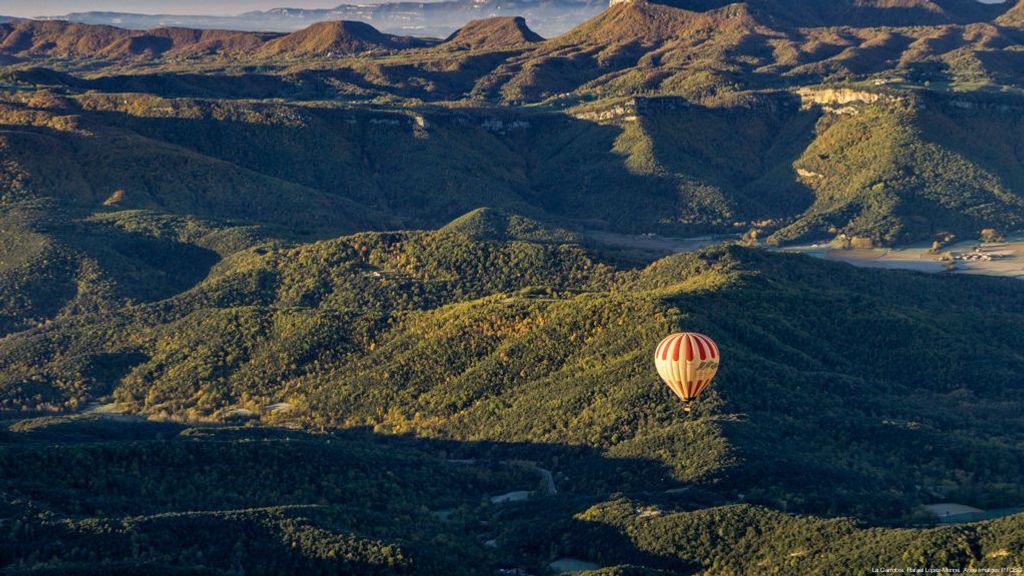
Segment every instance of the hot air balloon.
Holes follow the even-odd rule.
[[[718,370],[720,358],[718,347],[712,339],[699,333],[685,332],[670,335],[661,341],[655,352],[655,364],[659,374],[672,391],[684,402],[684,410],[690,411],[692,402],[708,387]]]

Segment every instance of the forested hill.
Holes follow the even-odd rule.
[[[230,98],[171,97],[106,92],[109,78],[81,84],[65,78],[63,88],[10,91],[0,105],[3,198],[12,211],[21,203],[47,199],[85,210],[139,209],[277,227],[275,234],[323,237],[356,230],[437,227],[483,204],[560,222],[563,226],[688,236],[712,232],[735,234],[752,232],[771,243],[830,239],[843,235],[882,245],[931,240],[951,234],[974,239],[984,227],[1007,232],[1019,229],[1024,218],[1024,166],[1014,143],[1024,121],[1024,101],[1015,96],[877,91],[820,87],[746,95],[734,104],[700,105],[668,96],[609,102],[572,113],[533,109],[343,106]],[[189,82],[230,93],[238,80],[195,75]],[[131,76],[135,90],[162,90],[168,85],[151,75]],[[273,81],[260,91],[291,93]],[[40,72],[14,72],[16,79]]]
[[[6,283],[33,301],[8,308],[10,333],[0,344],[4,407],[10,410],[75,409],[107,394],[132,413],[192,420],[221,420],[239,413],[316,428],[368,426],[380,431],[450,438],[587,445],[619,455],[661,459],[678,481],[705,483],[793,510],[895,518],[929,499],[936,486],[983,505],[1009,506],[1023,497],[1014,481],[1023,455],[1007,439],[1020,433],[1018,374],[1021,370],[1019,322],[1024,296],[1016,281],[881,272],[734,247],[671,257],[636,270],[579,243],[572,234],[517,217],[479,211],[435,232],[365,233],[293,247],[258,241],[217,257],[209,248],[189,248],[180,223],[163,222],[163,240],[150,240],[148,257],[118,249],[74,254],[67,281],[81,286],[77,294],[18,289],[35,285],[58,285],[51,269],[32,262],[7,274]],[[690,420],[652,374],[649,353],[662,335],[683,328],[712,333],[727,354],[717,384]],[[193,285],[173,295],[139,289],[149,283],[165,285],[160,268],[131,266],[131,258],[173,266],[174,257],[201,264],[188,250],[213,255]],[[139,218],[93,222],[94,237],[128,227],[146,238],[159,223]],[[209,231],[195,235],[201,245],[230,233]],[[292,407],[283,415],[265,408],[283,403]],[[985,425],[992,416],[1003,422],[997,429]],[[41,248],[38,263],[54,258]]]
[[[60,567],[109,559],[130,570],[226,557],[214,532],[224,532],[237,560],[211,560],[210,567],[254,566],[265,550],[281,549],[271,565],[333,573],[350,569],[419,573],[466,572],[511,565],[543,566],[557,555],[675,570],[723,564],[748,574],[755,560],[786,570],[848,562],[860,567],[878,557],[902,559],[907,547],[930,565],[1004,566],[1019,561],[1019,523],[1009,520],[965,531],[867,530],[853,521],[826,521],[784,513],[849,516],[890,525],[928,521],[918,506],[945,499],[987,509],[1012,508],[1024,499],[1018,480],[1022,451],[1020,326],[1024,296],[1018,281],[877,271],[734,246],[669,257],[636,267],[638,255],[591,246],[573,232],[507,213],[480,209],[436,231],[362,233],[307,244],[283,243],[242,228],[126,210],[81,219],[74,248],[42,231],[28,236],[38,255],[5,272],[9,334],[0,341],[2,404],[7,411],[82,411],[98,400],[130,414],[197,423],[197,428],[124,423],[125,416],[47,417],[9,425],[0,442],[6,475],[2,485],[13,542],[52,541],[61,546],[2,549],[6,563]],[[712,333],[723,352],[722,371],[689,416],[650,367],[650,351],[663,335],[679,328]],[[514,509],[479,503],[481,494],[537,489],[538,476],[522,460],[551,471],[559,492]],[[223,422],[292,426],[319,433],[278,437],[275,433],[217,431]],[[741,524],[776,534],[769,542],[727,534],[722,547],[699,534]],[[167,530],[186,530],[195,538],[185,546],[160,540]],[[168,270],[190,270],[191,284],[168,285]],[[194,475],[151,477],[167,465]],[[458,553],[428,545],[442,536]],[[130,556],[121,551],[129,540],[143,547]],[[847,553],[832,547],[833,537],[851,544]],[[42,460],[23,454],[48,445]],[[78,290],[62,292],[60,273]]]
[[[856,574],[870,571],[878,564],[1000,570],[1018,566],[1022,531],[1020,516],[984,523],[928,529],[872,528],[847,519],[830,520],[786,514],[758,506],[730,504],[691,489],[684,496],[647,491],[606,498],[562,491],[563,473],[558,471],[559,493],[546,496],[535,469],[512,458],[531,457],[588,475],[596,470],[618,470],[639,476],[657,471],[639,460],[601,457],[573,448],[431,441],[381,437],[355,432],[324,435],[255,429],[190,427],[171,424],[119,423],[82,419],[34,419],[0,433],[0,461],[4,466],[0,555],[6,574],[230,574],[245,573],[362,574],[449,574],[490,575],[501,569],[554,574],[552,559],[571,559],[585,568],[605,567],[585,574],[673,574],[715,569],[741,574],[783,574],[817,572]],[[491,500],[509,492],[532,493],[531,501],[492,505]]]

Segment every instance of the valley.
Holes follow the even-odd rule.
[[[1007,242],[983,243],[975,241],[960,242],[946,247],[939,253],[933,252],[930,246],[919,245],[893,249],[836,250],[818,245],[790,247],[786,250],[803,253],[835,261],[846,262],[857,266],[912,270],[931,273],[946,272],[1000,276],[1019,278],[1024,276],[1024,262],[1021,258],[1021,252],[1024,247],[1019,239],[1011,237]]]

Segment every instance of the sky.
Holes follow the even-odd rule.
[[[280,7],[301,8],[328,8],[344,3],[363,3],[368,0],[159,0],[0,0],[0,15],[24,17],[61,15],[73,12],[96,11],[108,11],[159,14],[232,15],[252,10],[263,10]],[[996,4],[1004,0],[980,0]]]
[[[338,0],[146,0],[0,0],[0,15],[24,17],[61,15],[73,12],[96,11],[108,11],[141,13],[219,15],[232,15],[252,10],[262,10],[281,7],[302,8],[328,8],[344,3],[363,3],[354,1]]]

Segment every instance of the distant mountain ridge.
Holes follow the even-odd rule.
[[[333,8],[313,9],[283,7],[262,11],[252,11],[233,16],[146,14],[95,11],[70,13],[59,18],[73,22],[112,25],[136,29],[164,27],[221,28],[237,30],[290,32],[320,21],[355,20],[366,22],[385,32],[438,37],[445,37],[470,20],[501,16],[522,16],[543,36],[550,37],[562,33],[611,5],[630,2],[635,0],[514,0],[442,0],[437,2],[398,1],[375,4],[341,4]],[[984,3],[974,0],[792,0],[657,0],[661,4],[697,12],[719,9],[729,5],[745,4],[752,12],[777,24],[806,27],[835,26],[869,27],[874,26],[924,26],[998,21],[1004,25],[1022,25],[1024,8],[1014,0],[998,3]]]
[[[662,4],[693,11],[706,11],[722,8],[729,5],[746,4],[753,13],[778,23],[800,26],[848,26],[853,27],[961,24],[991,21],[1013,4],[1011,0],[1003,4],[989,4],[971,0],[747,0],[743,2],[735,0],[657,0]]]
[[[563,32],[603,10],[608,4],[604,0],[443,0],[438,2],[392,2],[377,4],[344,4],[327,9],[280,8],[264,11],[253,11],[233,16],[157,15],[110,12],[79,12],[67,14],[58,18],[78,23],[111,25],[135,29],[145,29],[170,26],[197,28],[220,28],[255,31],[291,32],[321,21],[354,20],[365,22],[387,33],[445,38],[470,20],[502,16],[523,17],[542,35],[550,37]]]
[[[181,28],[163,28],[144,31],[134,31],[108,26],[89,25],[57,21],[13,20],[6,23],[0,23],[0,53],[30,57],[35,56],[119,58],[137,56],[155,57],[165,55],[212,53],[234,53],[250,51],[276,35],[269,34],[221,30],[201,30]]]
[[[286,34],[179,28],[160,28],[142,31],[98,25],[90,25],[57,21],[16,20],[8,23],[0,23],[0,54],[26,57],[91,58],[117,58],[177,56],[216,54],[267,56],[328,56],[359,53],[377,50],[395,50],[429,45],[425,40],[382,33],[366,23],[342,21],[318,23],[297,32]]]
[[[369,24],[353,21],[336,21],[320,22],[290,34],[246,32],[208,29],[160,28],[142,31],[58,21],[15,20],[8,23],[0,23],[0,55],[16,56],[29,59],[38,57],[119,59],[128,58],[152,58],[217,54],[266,58],[283,57],[329,57],[377,51],[387,51],[426,47],[438,43],[434,40],[382,33]],[[467,50],[515,47],[543,41],[542,37],[531,30],[522,17],[497,17],[470,21],[443,42],[446,47]]]

